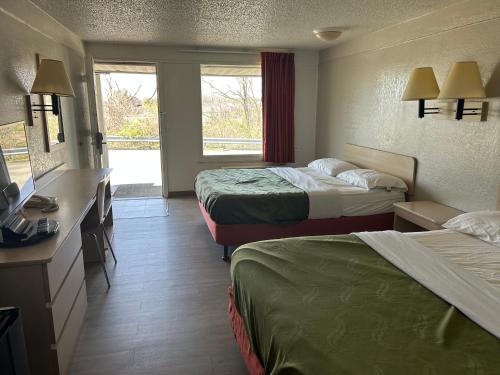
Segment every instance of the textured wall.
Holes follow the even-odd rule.
[[[47,34],[34,26],[28,24],[12,14],[13,8],[6,12],[0,8],[0,85],[0,125],[27,119],[24,96],[30,89],[36,74],[36,65],[35,54],[38,53],[45,57],[63,60],[75,90],[76,98],[62,98],[62,113],[66,136],[66,141],[63,147],[57,148],[54,152],[46,153],[44,149],[43,132],[40,122],[35,122],[35,127],[27,127],[28,139],[32,160],[32,165],[36,177],[66,161],[70,167],[77,167],[82,163],[85,167],[85,162],[88,158],[87,151],[79,145],[79,134],[89,125],[86,107],[87,100],[83,77],[84,69],[83,49],[79,51],[74,48],[70,48],[52,38]],[[54,21],[47,17],[44,21],[41,13],[37,20],[47,26]],[[20,1],[15,4],[11,3],[1,4],[7,6],[14,5],[18,6],[24,2]],[[25,3],[28,8],[16,9],[23,12],[30,9],[30,3]]]
[[[495,208],[496,190],[500,182],[500,53],[500,18],[489,19],[475,13],[469,25],[451,27],[439,30],[427,27],[428,23],[436,25],[438,20],[466,20],[463,4],[461,9],[447,9],[448,14],[433,14],[372,36],[371,43],[367,39],[322,52],[320,56],[318,97],[317,156],[339,155],[342,145],[348,142],[414,156],[418,159],[416,199],[432,199],[465,210]],[[478,62],[490,102],[488,122],[476,122],[448,120],[430,116],[417,119],[417,102],[400,102],[409,75],[413,68],[421,66],[432,66],[441,87],[453,62],[474,60]],[[500,3],[492,1],[483,1],[491,15],[500,10]]]

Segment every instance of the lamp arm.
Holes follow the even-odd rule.
[[[59,107],[60,101],[59,103],[59,98],[56,94],[52,94],[51,96],[52,106],[52,111],[54,115],[58,116],[60,112],[59,110],[60,106]]]
[[[456,116],[456,120],[461,120],[463,117],[465,100],[463,99],[458,99],[457,104]]]
[[[419,118],[423,118],[425,113],[425,100],[423,99],[419,99],[418,101],[419,105],[418,112],[418,116]]]
[[[423,99],[419,99],[418,101],[419,105],[418,112],[418,116],[419,118],[423,118],[425,115],[426,114],[439,114],[440,112],[440,108],[438,107],[425,107],[425,100]]]
[[[60,103],[59,98],[60,97],[55,94],[51,94],[51,105],[45,104],[36,104],[32,103],[30,107],[40,107],[40,109],[31,108],[33,112],[46,112],[51,111],[54,115],[58,116],[60,112]]]

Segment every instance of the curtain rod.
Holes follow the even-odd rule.
[[[292,52],[291,50],[287,49],[268,49],[249,51],[251,50],[212,50],[192,49],[182,49],[184,50],[179,50],[176,52],[183,53],[202,53],[225,54],[239,54],[256,55],[260,55],[261,52],[284,52],[282,53]]]

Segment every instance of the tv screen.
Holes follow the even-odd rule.
[[[17,122],[0,126],[0,191],[2,194],[0,208],[0,223],[21,205],[34,191],[34,183],[28,146],[24,122]],[[7,187],[14,182],[17,184],[20,191],[19,195],[7,197],[5,193]]]

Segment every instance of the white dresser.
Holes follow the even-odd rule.
[[[27,210],[27,217],[32,218],[46,216],[61,223],[59,232],[50,239],[29,247],[13,249],[0,249],[0,306],[20,306],[30,368],[33,375],[42,374],[66,374],[75,348],[84,319],[87,305],[87,299],[83,257],[83,253],[89,254],[86,258],[95,258],[91,253],[96,250],[88,246],[82,247],[82,230],[87,222],[94,222],[96,189],[99,181],[107,179],[107,192],[110,200],[109,178],[110,169],[60,170],[37,194],[57,196],[60,208],[57,212],[42,215],[38,210]],[[111,215],[108,224],[113,224]]]

